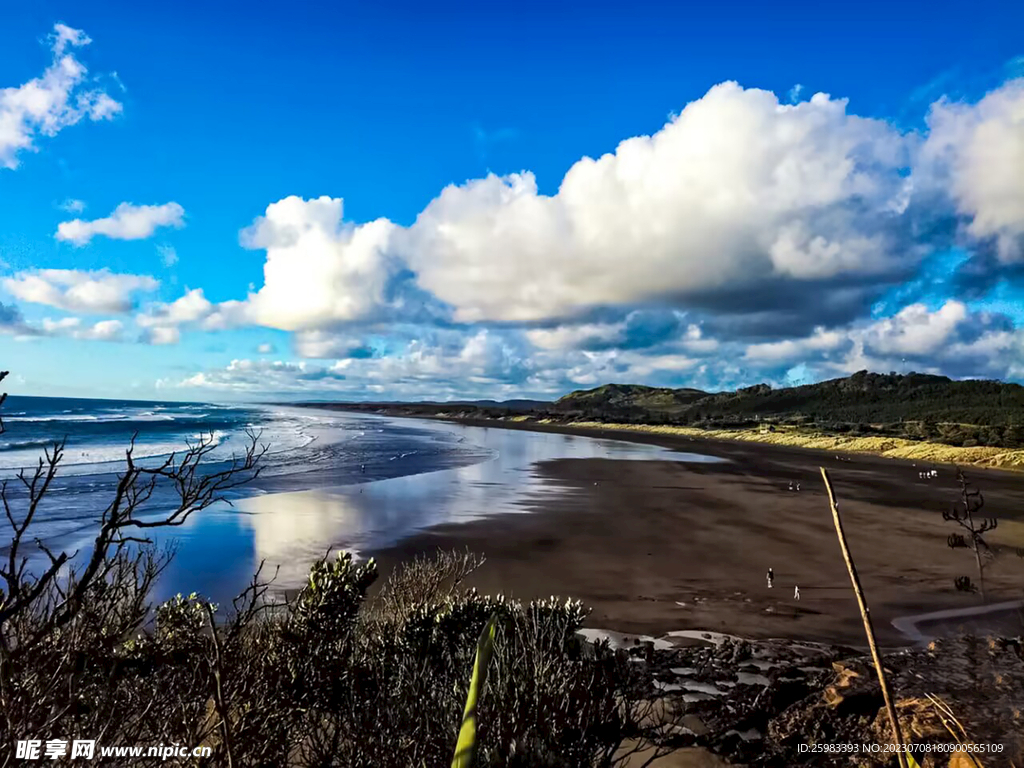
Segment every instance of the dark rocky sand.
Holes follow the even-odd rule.
[[[880,642],[895,647],[909,642],[889,622],[901,616],[976,606],[980,599],[954,590],[953,578],[964,573],[977,580],[972,554],[947,548],[946,537],[954,528],[940,514],[957,495],[954,468],[854,455],[842,457],[801,449],[554,427],[550,430],[654,443],[729,459],[724,463],[699,464],[665,461],[559,460],[535,468],[569,492],[538,502],[533,514],[504,515],[469,523],[435,528],[375,554],[385,572],[401,559],[438,549],[466,549],[486,555],[487,560],[471,580],[482,591],[528,599],[556,594],[580,598],[594,610],[587,625],[655,636],[677,629],[710,629],[753,638],[778,637],[864,645],[863,628],[836,538],[819,467],[824,465],[833,477],[849,542],[870,604]],[[985,493],[986,513],[999,517],[1000,525],[991,540],[1003,549],[985,576],[992,603],[1024,597],[1024,561],[1014,555],[1013,546],[1024,546],[1024,474],[968,468],[968,475]],[[1003,613],[999,620],[1016,625],[993,628],[1019,634],[1019,618]],[[775,570],[775,589],[766,589],[765,573],[769,566]],[[937,468],[937,479],[919,480],[919,470]],[[790,481],[801,483],[801,492],[788,491]],[[792,599],[795,585],[800,587],[801,601]],[[946,630],[956,631],[957,620],[950,619]],[[972,618],[973,629],[986,627]]]

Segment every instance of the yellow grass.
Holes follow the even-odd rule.
[[[915,441],[892,437],[863,437],[839,435],[832,436],[778,427],[776,432],[762,432],[758,429],[732,429],[710,430],[670,425],[643,425],[590,422],[573,422],[572,426],[583,428],[610,429],[656,434],[675,435],[697,438],[756,442],[837,452],[873,454],[889,458],[938,463],[950,463],[1011,470],[1024,471],[1024,450],[1012,450],[987,446],[959,447],[935,443]]]

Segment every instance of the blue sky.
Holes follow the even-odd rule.
[[[970,6],[864,3],[853,10],[800,4],[432,4],[303,4],[277,9],[250,4],[37,3],[0,10],[0,343],[11,391],[29,394],[187,399],[276,397],[413,398],[552,396],[613,380],[715,389],[831,377],[866,368],[1023,379],[1024,190],[1024,160],[1024,9],[1010,1]]]

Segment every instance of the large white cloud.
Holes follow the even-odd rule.
[[[751,289],[770,277],[804,281],[884,274],[913,264],[916,254],[906,249],[897,234],[907,192],[908,140],[886,122],[848,115],[845,101],[820,94],[796,105],[781,104],[772,93],[725,82],[690,104],[653,136],[622,141],[614,154],[580,160],[567,172],[555,196],[541,195],[532,173],[493,176],[446,188],[396,240],[422,287],[456,308],[457,320],[533,321],[561,316],[594,305],[634,303],[744,287]]]
[[[723,82],[686,107],[652,135],[630,138],[599,159],[582,158],[568,170],[555,195],[543,195],[530,172],[478,179],[445,188],[407,229],[381,219],[362,225],[344,222],[342,199],[289,197],[273,204],[241,237],[246,246],[267,250],[263,286],[244,301],[221,305],[221,324],[254,323],[280,329],[314,333],[352,324],[410,319],[415,312],[461,323],[486,322],[532,324],[531,340],[542,349],[614,345],[626,330],[620,321],[586,320],[595,309],[651,306],[700,311],[721,317],[715,328],[756,326],[764,337],[803,333],[820,324],[832,327],[862,316],[886,289],[911,277],[925,255],[949,244],[953,215],[967,216],[974,236],[996,235],[1003,255],[1011,255],[1024,219],[1020,206],[1022,174],[1012,173],[1019,150],[1019,86],[1011,82],[974,105],[936,105],[931,118],[931,134],[903,133],[886,121],[849,114],[846,101],[821,94],[789,105],[768,92]],[[323,356],[326,347],[307,337],[302,345]]]
[[[178,203],[172,202],[160,205],[136,205],[122,201],[109,216],[89,221],[80,219],[76,219],[59,223],[56,235],[57,240],[68,241],[80,246],[87,244],[94,236],[101,235],[114,239],[125,240],[135,240],[149,238],[160,227],[184,227],[184,209]]]
[[[263,287],[248,298],[247,311],[252,321],[264,326],[286,330],[301,330],[366,319],[392,300],[388,293],[392,280],[403,266],[386,253],[394,225],[383,219],[358,226],[343,223],[343,201],[339,198],[322,197],[308,200],[293,196],[269,205],[264,215],[242,233],[242,244],[249,248],[266,250]]]
[[[927,170],[938,175],[940,183],[946,183],[960,211],[970,218],[968,232],[978,238],[995,238],[999,260],[1006,262],[1024,261],[1024,77],[1009,82],[987,95],[976,104],[954,103],[944,99],[933,105],[929,117],[929,134],[922,152],[922,162]]]
[[[19,273],[15,276],[3,279],[3,287],[14,296],[24,301],[46,305],[73,312],[100,313],[128,312],[133,308],[135,293],[155,291],[159,286],[159,282],[150,276],[112,273],[105,271],[88,271],[57,269],[43,269]]]
[[[122,110],[122,106],[100,88],[87,88],[87,70],[69,49],[87,45],[92,41],[85,33],[62,24],[57,24],[50,38],[53,60],[41,75],[20,86],[0,89],[0,167],[11,169],[18,167],[20,152],[34,150],[37,136],[52,137],[63,129],[86,119],[95,121],[111,118]]]

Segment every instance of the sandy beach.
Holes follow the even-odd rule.
[[[890,622],[903,616],[976,606],[980,598],[955,591],[952,580],[959,575],[976,576],[973,558],[966,550],[949,550],[945,537],[954,530],[940,515],[957,496],[954,468],[947,465],[926,465],[869,456],[840,457],[804,449],[530,425],[531,429],[630,440],[718,456],[728,461],[702,464],[664,460],[623,462],[605,459],[564,459],[540,463],[536,470],[571,492],[546,497],[533,504],[535,514],[494,516],[472,522],[438,526],[374,553],[385,572],[403,558],[440,549],[468,549],[488,557],[471,582],[482,591],[528,599],[556,594],[580,598],[593,609],[588,625],[655,636],[676,629],[709,629],[757,638],[784,637],[863,645],[863,628],[840,554],[818,466],[826,466],[835,482],[847,533],[881,642],[895,647],[909,642]],[[968,476],[985,494],[987,512],[1001,521],[990,542],[1004,549],[985,573],[990,602],[1019,599],[1024,591],[1024,562],[1012,550],[1024,544],[1021,500],[1024,496],[1024,478],[1014,473],[972,468]],[[766,588],[765,571],[774,568],[775,588]],[[923,481],[918,472],[935,468],[939,476]],[[800,492],[789,490],[790,483],[800,483]],[[515,430],[515,425],[486,424]],[[793,599],[798,585],[802,599]]]

